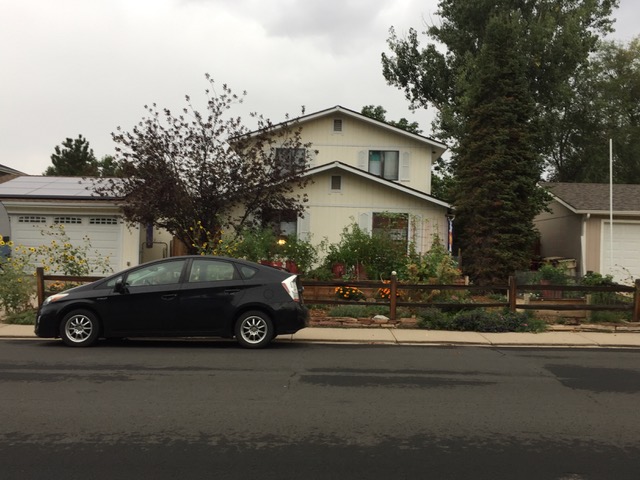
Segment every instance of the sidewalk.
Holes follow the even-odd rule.
[[[385,344],[396,345],[441,345],[506,346],[564,347],[597,347],[640,348],[640,333],[631,332],[611,333],[569,331],[560,331],[537,333],[487,333],[442,331],[411,329],[379,328],[316,328],[310,327],[291,335],[278,336],[276,342],[303,343]],[[35,338],[32,325],[12,325],[0,323],[0,338],[14,338],[18,339]]]

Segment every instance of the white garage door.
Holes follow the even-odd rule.
[[[612,274],[615,281],[622,283],[629,284],[634,280],[640,278],[640,223],[628,222],[613,222],[613,244],[611,238],[610,223],[607,221],[603,223],[602,233],[601,266],[601,274]]]
[[[108,258],[111,268],[115,271],[120,270],[120,262],[122,239],[122,225],[118,217],[114,216],[88,215],[11,215],[11,229],[12,239],[15,244],[35,247],[45,244],[50,244],[55,237],[41,234],[48,231],[50,226],[54,224],[62,224],[71,244],[77,247],[82,247],[89,245],[87,253],[90,260],[95,259],[98,255],[102,258]],[[99,276],[104,272],[93,272]],[[90,240],[85,243],[85,236]]]

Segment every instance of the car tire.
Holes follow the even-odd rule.
[[[235,335],[236,339],[241,346],[247,348],[263,348],[267,346],[275,336],[275,330],[272,322],[268,315],[259,311],[249,311],[239,317],[235,325]]]
[[[60,336],[62,340],[67,346],[78,347],[87,347],[95,344],[99,336],[99,322],[97,316],[92,312],[85,310],[74,310],[65,315],[60,326]]]

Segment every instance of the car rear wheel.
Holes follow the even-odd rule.
[[[99,334],[99,323],[96,315],[89,311],[85,310],[76,310],[67,314],[63,319],[60,328],[60,337],[66,345],[76,347],[87,347],[92,345],[97,341]]]
[[[235,336],[240,345],[246,348],[262,348],[267,346],[275,336],[275,332],[272,321],[267,315],[262,312],[256,311],[251,311],[243,314],[236,323],[235,328]]]

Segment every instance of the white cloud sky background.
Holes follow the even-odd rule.
[[[51,163],[50,156],[66,137],[85,136],[98,158],[115,152],[111,134],[118,125],[129,131],[145,114],[143,105],[154,103],[177,110],[183,106],[186,93],[201,111],[207,86],[204,74],[209,72],[218,84],[226,83],[237,93],[248,92],[245,102],[237,111],[249,122],[248,111],[255,111],[280,122],[286,114],[297,115],[304,104],[307,114],[339,104],[357,111],[369,103],[386,107],[389,120],[404,117],[419,122],[426,135],[430,132],[431,111],[410,112],[402,92],[385,84],[379,56],[387,49],[388,28],[394,26],[400,35],[412,27],[422,32],[425,22],[434,22],[438,0],[13,0],[0,0],[0,164],[39,176]],[[613,38],[625,42],[640,34],[640,1],[621,0]]]

